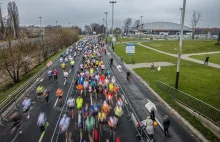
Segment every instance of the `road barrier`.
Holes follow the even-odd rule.
[[[169,95],[174,99],[187,107],[188,107],[198,113],[205,117],[211,121],[215,124],[219,126],[220,126],[220,110],[206,103],[179,90],[160,81],[157,81],[155,85],[165,93]]]

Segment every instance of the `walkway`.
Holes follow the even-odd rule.
[[[201,64],[204,64],[204,61],[199,60],[189,57],[190,56],[194,55],[209,54],[213,54],[220,53],[219,51],[217,52],[212,52],[202,53],[188,54],[182,54],[181,57],[182,59],[190,61]],[[175,57],[179,57],[178,56],[177,54],[173,54],[158,50],[148,46],[144,45],[140,43],[136,43],[139,45],[144,47],[155,51],[160,53]],[[220,69],[220,65],[218,64],[210,63],[209,61],[208,66]]]
[[[152,63],[135,63],[137,64],[132,65],[134,64],[126,64],[126,67],[130,70],[134,69],[135,68],[152,67],[151,66]],[[156,67],[163,66],[170,66],[174,65],[174,64],[167,62],[154,62],[154,66]]]

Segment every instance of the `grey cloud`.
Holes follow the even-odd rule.
[[[23,25],[39,25],[39,21],[38,17],[42,15],[42,24],[46,26],[47,25],[55,25],[55,21],[58,20],[59,24],[67,26],[69,22],[72,25],[78,25],[82,27],[86,24],[89,24],[94,22],[102,24],[103,23],[102,18],[105,18],[104,12],[106,11],[109,12],[108,16],[108,20],[109,28],[111,25],[111,19],[112,13],[111,5],[108,0],[43,0],[16,0],[20,15],[20,23]],[[180,12],[179,8],[182,7],[183,0],[118,0],[115,6],[115,27],[122,27],[124,19],[128,17],[132,18],[134,21],[141,18],[139,16],[143,16],[143,22],[163,21],[179,23],[180,21]],[[196,10],[201,12],[203,16],[198,26],[201,27],[207,27],[209,24],[209,27],[220,27],[220,19],[218,14],[220,13],[219,4],[220,6],[220,0],[187,0],[186,6],[185,25],[189,27],[192,11]],[[3,16],[7,15],[7,4],[10,0],[1,0]]]

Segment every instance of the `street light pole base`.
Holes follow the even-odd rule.
[[[175,88],[178,89],[179,76],[179,72],[176,72],[176,77]]]

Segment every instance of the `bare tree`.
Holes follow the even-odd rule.
[[[9,2],[8,5],[8,19],[10,19],[11,23],[10,23],[13,29],[14,33],[14,37],[18,38],[19,34],[18,36],[19,30],[19,22],[20,24],[19,20],[19,16],[18,9],[15,2]]]
[[[135,28],[133,29],[139,30],[139,29],[141,26],[140,20],[136,20],[134,23],[133,27]]]
[[[192,39],[194,39],[194,35],[195,35],[198,22],[200,21],[202,16],[201,12],[195,11],[193,11],[191,22],[192,30]]]
[[[124,26],[126,30],[126,34],[128,34],[128,31],[132,23],[132,18],[127,18],[126,20],[125,18],[124,25]]]

